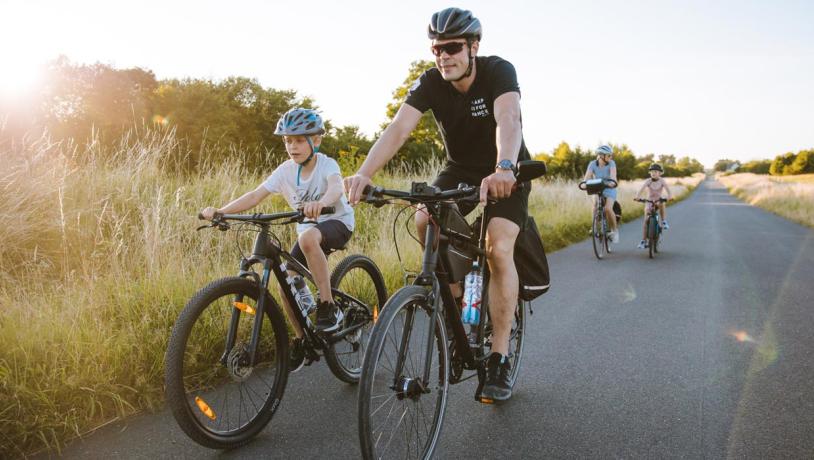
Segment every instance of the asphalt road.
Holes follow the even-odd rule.
[[[738,201],[716,182],[704,182],[690,198],[668,209],[670,227],[656,260],[649,260],[645,251],[634,249],[640,237],[640,222],[626,224],[614,253],[602,261],[595,260],[588,240],[549,256],[553,279],[551,291],[536,303],[528,331],[523,366],[512,401],[496,407],[473,402],[474,383],[452,386],[438,458],[814,458],[814,231]],[[104,428],[62,450],[66,458],[359,458],[356,418],[356,388],[335,380],[322,362],[291,376],[281,408],[269,426],[252,443],[231,452],[210,451],[195,444],[181,432],[168,412],[140,416]]]

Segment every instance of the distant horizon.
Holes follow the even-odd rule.
[[[641,0],[618,5],[552,1],[543,5],[509,1],[500,3],[476,2],[466,5],[485,25],[480,55],[500,55],[515,65],[521,87],[525,138],[531,153],[550,152],[561,142],[593,150],[601,143],[627,144],[636,155],[663,154],[696,158],[708,168],[721,158],[748,162],[814,147],[809,111],[814,104],[814,86],[807,82],[814,73],[814,3],[789,1],[763,4],[685,2],[671,1],[655,5]],[[386,105],[407,74],[411,61],[430,58],[425,30],[430,14],[448,5],[428,0],[420,0],[407,8],[366,1],[308,3],[307,8],[287,5],[284,12],[275,5],[253,0],[230,8],[214,2],[147,3],[128,12],[128,25],[123,25],[115,5],[97,1],[59,2],[10,0],[0,5],[0,14],[11,19],[0,32],[0,41],[23,44],[0,49],[0,60],[17,71],[0,75],[0,90],[16,91],[15,85],[35,79],[31,69],[62,54],[77,64],[105,63],[118,68],[139,67],[153,71],[157,79],[196,78],[219,80],[232,75],[256,79],[263,87],[295,90],[299,97],[312,97],[328,119],[341,126],[355,125],[371,139],[385,120]]]

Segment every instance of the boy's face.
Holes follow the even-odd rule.
[[[661,172],[657,170],[651,170],[649,171],[651,179],[656,179],[660,178],[661,174]]]
[[[309,157],[311,153],[311,148],[305,136],[283,136],[286,150],[290,158],[297,163],[301,163]],[[315,148],[319,146],[321,141],[321,136],[312,136],[311,139]]]

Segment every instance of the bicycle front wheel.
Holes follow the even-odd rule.
[[[217,449],[236,447],[246,442],[262,430],[272,418],[282,398],[287,379],[288,336],[284,320],[274,300],[264,289],[266,321],[256,315],[258,298],[261,291],[256,282],[244,278],[232,277],[215,281],[198,292],[186,305],[175,324],[169,341],[165,359],[165,395],[167,403],[179,425],[190,438],[204,446]],[[254,364],[250,358],[250,349],[256,321],[261,321]]]
[[[363,457],[367,459],[392,458],[424,459],[432,457],[439,439],[447,401],[449,366],[446,331],[443,316],[439,312],[431,313],[426,289],[419,286],[406,286],[395,293],[384,307],[374,327],[369,347],[364,361],[358,400],[359,435]],[[435,330],[430,330],[431,315],[435,316]],[[429,375],[424,375],[428,363]]]
[[[376,264],[370,259],[361,255],[350,255],[342,260],[333,271],[331,278],[331,286],[335,289],[333,297],[335,302],[344,312],[343,326],[339,330],[346,330],[353,327],[357,328],[329,347],[325,353],[326,362],[334,375],[341,380],[348,383],[358,383],[360,376],[363,362],[374,320],[387,300],[387,293],[384,279]]]
[[[654,218],[650,218],[648,226],[649,250],[649,257],[653,259],[657,252],[658,236],[658,221]]]
[[[596,257],[600,260],[603,258],[604,250],[604,241],[603,227],[601,218],[597,212],[594,212],[594,218],[592,224],[592,237],[593,249]]]

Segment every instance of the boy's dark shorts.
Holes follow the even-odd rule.
[[[521,231],[524,229],[528,214],[528,199],[531,188],[531,182],[526,182],[522,191],[516,191],[509,197],[490,204],[489,212],[490,218],[499,217],[507,219],[517,224]],[[452,166],[446,166],[432,184],[444,190],[456,189],[460,183],[478,186],[486,175],[474,174]],[[459,209],[463,215],[469,214],[478,205],[468,203],[459,205]]]
[[[344,248],[346,244],[352,236],[352,232],[340,220],[331,219],[319,223],[315,225],[322,235],[321,247],[326,256],[332,251]],[[293,247],[290,252],[293,257],[304,266],[308,267],[304,254],[300,248],[298,241]],[[286,267],[289,269],[293,269],[293,267]]]

